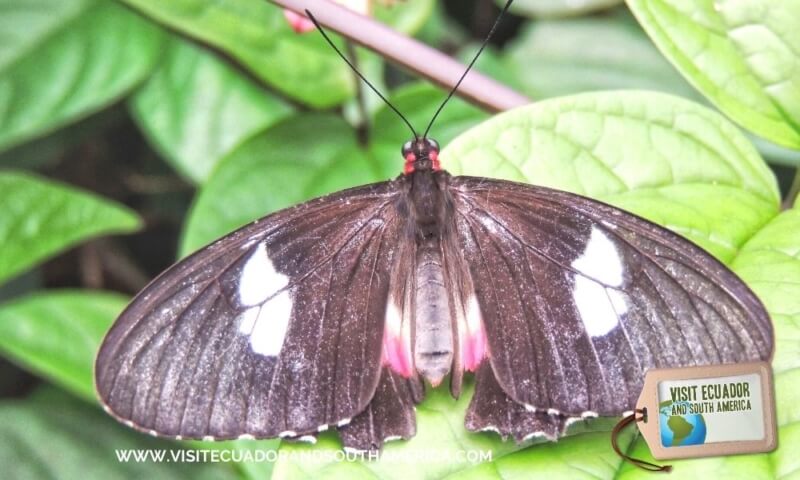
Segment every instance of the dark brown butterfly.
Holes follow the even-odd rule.
[[[476,372],[475,390],[465,422],[472,431],[492,430],[520,441],[537,433],[555,440],[570,421],[591,416],[620,414],[633,408],[646,370],[657,367],[731,363],[769,358],[772,348],[771,321],[758,299],[731,271],[691,242],[642,218],[591,199],[546,188],[492,179],[450,175],[439,167],[437,142],[417,135],[403,147],[405,172],[394,180],[342,191],[269,215],[209,245],[167,270],[133,300],[105,337],[96,362],[96,386],[108,412],[138,430],[178,438],[215,439],[280,437],[308,439],[327,428],[338,428],[345,447],[376,450],[388,439],[413,437],[415,430],[414,404],[422,400],[425,380],[435,387],[449,374],[450,391],[458,397],[465,372]]]

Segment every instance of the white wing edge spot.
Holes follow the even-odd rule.
[[[347,418],[342,420],[337,423],[337,427],[340,427],[348,425],[352,420],[351,418]]]
[[[551,435],[543,431],[535,431],[523,437],[522,442],[527,441],[532,439],[536,437],[542,437],[552,442],[556,442],[558,438],[558,435]]]
[[[215,441],[215,437],[210,435],[207,435],[202,437],[202,441]]]
[[[277,435],[281,438],[295,437],[297,436],[297,432],[289,430],[282,432]]]
[[[237,437],[240,440],[255,440],[256,437],[254,435],[245,433],[247,434],[242,434]]]

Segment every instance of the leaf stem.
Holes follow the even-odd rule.
[[[452,88],[466,68],[463,64],[444,54],[422,43],[395,31],[383,24],[361,15],[329,0],[269,0],[273,3],[301,14],[307,9],[312,13],[323,26],[377,53],[383,57],[445,88]],[[530,103],[527,97],[473,70],[467,77],[456,92],[458,96],[491,112],[498,112]]]

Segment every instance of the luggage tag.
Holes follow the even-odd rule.
[[[643,388],[636,405],[636,410],[618,423],[612,432],[612,446],[620,456],[640,467],[652,471],[671,471],[670,465],[662,466],[630,457],[621,451],[616,442],[618,434],[625,426],[635,422],[650,450],[653,457],[660,460],[766,452],[774,450],[777,446],[775,410],[771,368],[768,362],[747,363],[648,370]]]

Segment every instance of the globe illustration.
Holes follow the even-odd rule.
[[[694,445],[700,445],[705,443],[706,433],[706,424],[702,414],[694,413],[690,413],[683,415],[673,415],[673,401],[666,401],[659,404],[659,419],[662,445],[666,447]],[[675,404],[688,406],[688,402],[674,402]]]

